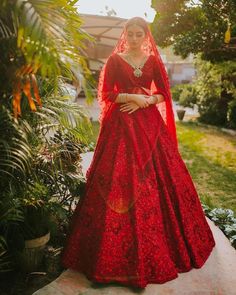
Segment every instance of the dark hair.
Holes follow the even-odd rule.
[[[146,35],[148,31],[148,23],[141,17],[134,17],[130,19],[126,22],[125,26],[125,30],[127,30],[129,26],[133,25],[137,25],[141,27],[142,27],[142,28],[144,31]]]

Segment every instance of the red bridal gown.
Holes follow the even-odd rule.
[[[65,267],[84,273],[90,281],[106,283],[116,282],[126,285],[143,288],[149,283],[162,283],[177,278],[179,273],[202,267],[215,245],[215,240],[207,222],[197,193],[190,175],[176,147],[156,106],[152,105],[146,108],[141,108],[131,114],[119,110],[120,104],[113,103],[107,115],[105,123],[101,126],[93,158],[87,173],[86,190],[75,210],[62,257],[62,262]],[[144,87],[149,89],[153,79],[160,93],[165,96],[160,77],[153,56],[149,56],[143,68],[143,75],[138,78],[133,76],[133,68],[121,56],[114,54],[108,60],[103,89],[106,93],[109,100],[114,101],[119,92],[130,92],[135,87]]]

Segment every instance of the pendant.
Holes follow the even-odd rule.
[[[137,68],[135,68],[135,70],[133,72],[135,77],[141,77],[142,76],[142,72],[141,69]]]

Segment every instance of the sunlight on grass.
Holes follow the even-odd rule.
[[[180,152],[189,170],[200,197],[204,201],[218,207],[230,208],[236,212],[236,138],[212,127],[206,127],[198,126],[197,124],[188,122],[177,122],[177,132],[180,145]]]
[[[191,150],[198,152],[205,156],[206,158],[214,163],[224,166],[235,171],[236,171],[236,138],[221,131],[214,128],[198,126],[195,123],[177,122],[178,136],[179,141],[184,143],[185,146],[191,146]]]

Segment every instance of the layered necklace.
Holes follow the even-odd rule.
[[[144,57],[140,64],[138,65],[137,65],[134,63],[129,55],[127,55],[127,60],[128,58],[129,64],[133,67],[134,71],[133,72],[135,77],[141,77],[143,73],[142,70],[143,67],[147,59],[147,56],[144,56]]]

